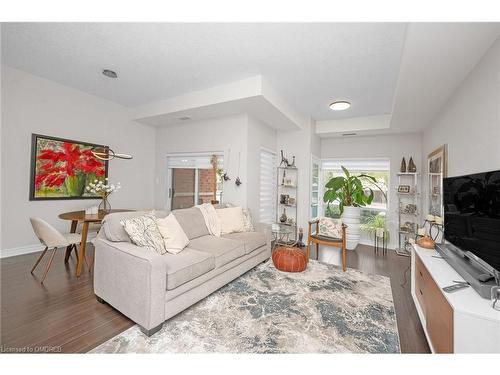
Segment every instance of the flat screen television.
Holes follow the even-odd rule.
[[[500,170],[447,178],[443,180],[444,231],[445,239],[464,252],[468,251],[496,270],[500,272]]]

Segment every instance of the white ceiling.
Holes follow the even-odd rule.
[[[258,75],[264,76],[289,104],[302,113],[319,120],[387,113],[391,110],[405,32],[405,24],[392,23],[242,24],[201,23],[195,24],[139,23],[13,23],[2,25],[2,62],[8,65],[128,106],[135,106]],[[336,99],[352,100],[353,106],[348,112],[338,113],[330,111],[327,104]],[[99,74],[103,67],[118,71],[119,79],[111,80]]]
[[[354,131],[360,134],[376,134],[417,131],[425,127],[500,34],[500,24],[448,23],[421,24],[383,23],[292,23],[270,24],[174,23],[2,23],[2,63],[130,107],[146,122],[160,126],[177,121],[180,115],[210,116],[240,109],[242,105],[274,122],[284,129],[299,118],[312,118],[317,120],[320,136],[337,136],[344,132]],[[260,76],[267,88],[231,99],[227,94],[238,82],[255,81]],[[343,112],[334,112],[328,109],[329,102],[340,99],[352,101],[352,108]],[[100,72],[104,68],[116,70],[120,77],[115,80],[104,77]],[[228,98],[224,101],[209,103],[215,93],[222,93]],[[281,114],[276,113],[275,103],[281,103]]]

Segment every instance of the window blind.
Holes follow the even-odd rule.
[[[167,158],[167,168],[174,168],[197,169],[211,169],[212,167],[210,162],[213,155],[217,155],[218,163],[218,168],[223,168],[223,157],[222,153],[211,153],[209,154],[187,154],[169,155]]]
[[[261,148],[260,155],[260,205],[259,214],[260,222],[270,224],[275,221],[276,209],[276,186],[277,182],[276,177],[276,154],[270,151]]]
[[[322,162],[322,170],[341,170],[341,166],[344,166],[347,170],[352,171],[389,171],[390,165],[389,159],[365,159],[361,160],[353,159],[349,160],[333,159],[323,159]]]

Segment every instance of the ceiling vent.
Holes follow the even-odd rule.
[[[342,136],[355,136],[358,134],[356,133],[343,133]]]
[[[181,116],[183,117],[179,117],[178,120],[183,121],[191,120],[191,117],[187,116]]]

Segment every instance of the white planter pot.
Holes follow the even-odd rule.
[[[360,222],[361,210],[359,207],[345,206],[342,216],[342,220],[345,225],[347,225],[346,234],[346,248],[349,250],[354,250],[358,244],[360,239]]]

